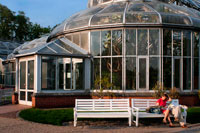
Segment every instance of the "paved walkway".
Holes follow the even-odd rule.
[[[15,114],[16,116],[16,112],[22,109],[29,108],[28,106],[16,105],[9,105],[7,106],[1,106],[0,109],[0,132],[3,133],[33,133],[37,132],[46,133],[77,133],[75,132],[80,133],[78,132],[85,133],[103,133],[101,132],[108,133],[130,133],[128,132],[135,133],[153,133],[166,132],[168,133],[181,132],[185,133],[190,132],[200,133],[200,124],[198,124],[188,125],[189,129],[183,129],[179,127],[170,128],[164,125],[160,126],[143,126],[136,128],[135,126],[129,127],[125,124],[112,126],[108,126],[110,125],[109,123],[104,125],[105,126],[99,125],[92,125],[90,126],[81,124],[80,120],[79,122],[79,126],[75,128],[72,123],[67,126],[57,126],[42,124],[25,121],[15,117],[12,116]],[[10,116],[5,114],[13,114],[13,115]]]

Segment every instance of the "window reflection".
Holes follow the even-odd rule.
[[[101,34],[102,39],[101,42],[101,55],[104,56],[111,56],[111,31],[102,31]]]
[[[184,63],[183,68],[183,89],[186,90],[190,90],[191,88],[191,59],[189,58],[184,58],[183,61],[183,65]]]
[[[126,29],[126,55],[136,55],[136,30],[134,29]]]
[[[172,62],[171,58],[168,58],[164,57],[163,60],[163,80],[164,86],[168,88],[169,90],[171,88],[172,80]]]
[[[100,56],[100,31],[96,31],[98,32],[91,32],[91,54],[94,56]]]
[[[116,90],[120,90],[122,87],[122,58],[112,58],[112,78],[113,88],[111,89]]]
[[[174,31],[173,34],[173,55],[176,56],[181,56],[181,31]]]
[[[194,59],[194,69],[193,67],[194,71],[194,89],[197,90],[199,89],[199,76],[200,70],[199,72],[200,67],[199,69],[199,62],[200,64],[199,59]]]
[[[56,59],[53,57],[42,57],[42,90],[55,90],[56,88],[55,84],[56,80],[55,82],[56,64]]]
[[[160,62],[160,58],[155,57],[151,57],[149,60],[149,89],[152,90],[152,89],[159,80],[159,76],[160,78],[159,74]]]
[[[147,36],[148,32],[147,34],[147,29],[138,29],[138,34],[137,38],[138,42],[138,55],[147,55],[148,53],[148,34]]]
[[[115,30],[113,31],[112,32],[112,55],[122,55],[122,30]]]
[[[126,58],[126,90],[136,90],[136,58]]]
[[[164,29],[163,32],[163,55],[166,55],[171,56],[172,54],[172,31],[168,29]]]
[[[157,29],[150,29],[149,32],[149,54],[152,55],[159,55],[160,48],[159,41],[159,30]]]
[[[189,31],[184,31],[183,34],[183,56],[191,56],[191,32]]]

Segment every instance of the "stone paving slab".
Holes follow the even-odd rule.
[[[128,132],[135,133],[154,133],[167,132],[167,133],[192,132],[196,133],[200,132],[200,124],[195,124],[191,125],[190,124],[188,129],[183,129],[179,127],[174,128],[164,127],[157,127],[153,126],[143,127],[138,127],[138,128],[133,126],[131,127],[126,126],[122,127],[118,127],[98,126],[82,126],[74,127],[70,125],[71,126],[57,126],[42,124],[25,121],[18,119],[4,118],[0,117],[0,131],[3,133],[33,133],[37,132],[44,133],[103,133],[130,133]]]
[[[6,105],[4,106],[0,106],[0,115],[3,114],[5,114],[18,111],[25,109],[31,108],[31,106],[19,105]]]

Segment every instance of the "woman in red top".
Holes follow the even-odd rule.
[[[157,106],[161,106],[163,108],[161,110],[165,116],[163,120],[164,123],[167,123],[167,119],[166,121],[167,117],[170,124],[169,125],[170,127],[174,125],[172,123],[169,115],[170,111],[171,110],[167,109],[166,105],[167,101],[171,101],[171,97],[170,99],[169,96],[167,94],[163,94],[161,98],[159,100],[158,98],[157,105]]]

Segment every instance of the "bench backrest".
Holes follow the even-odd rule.
[[[133,99],[131,100],[132,106],[133,107],[138,107],[136,108],[144,109],[148,108],[152,106],[156,106],[156,103],[158,99]],[[175,105],[179,105],[179,100],[177,99],[172,99],[172,104]]]
[[[75,107],[76,111],[96,111],[96,112],[100,111],[104,112],[103,111],[115,112],[113,111],[129,111],[130,106],[129,101],[129,99],[76,99],[76,102]]]

